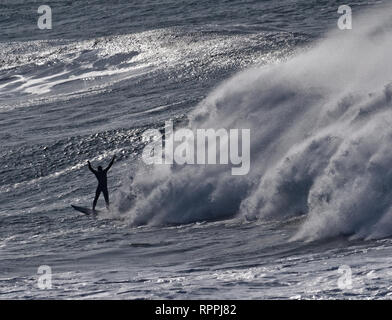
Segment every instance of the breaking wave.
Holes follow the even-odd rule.
[[[133,225],[150,224],[186,223],[205,220],[209,221],[237,217],[249,220],[258,219],[280,220],[303,214],[308,215],[294,239],[314,239],[344,235],[362,238],[384,237],[392,234],[392,70],[391,57],[392,5],[381,11],[375,11],[361,17],[355,17],[353,30],[330,32],[325,39],[285,62],[248,70],[235,76],[215,89],[189,116],[189,129],[202,128],[251,129],[251,166],[249,174],[244,176],[231,176],[231,166],[223,165],[199,166],[195,165],[175,166],[156,166],[148,170],[141,165],[132,183],[132,191],[138,195],[129,207],[124,206],[127,196],[118,201]]]

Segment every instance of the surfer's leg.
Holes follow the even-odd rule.
[[[98,187],[96,190],[95,199],[94,197],[93,206],[93,210],[95,210],[96,205],[101,192],[101,189]]]
[[[102,191],[105,199],[107,209],[109,209],[109,194],[107,189],[103,189]]]

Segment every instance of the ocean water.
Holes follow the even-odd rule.
[[[388,299],[392,293],[392,165],[392,72],[391,55],[392,7],[389,1],[358,1],[350,4],[353,10],[353,29],[342,31],[337,28],[339,1],[282,0],[278,1],[171,0],[127,1],[45,1],[53,10],[53,29],[40,31],[37,26],[39,2],[2,0],[0,6],[0,299],[11,299]],[[148,128],[162,129],[170,119],[176,128],[251,129],[251,165],[248,175],[232,176],[230,166],[147,166],[140,160],[145,143],[141,136]],[[95,165],[106,165],[115,153],[118,157],[109,174],[111,211],[90,218],[73,210],[71,204],[91,206],[97,183],[85,164],[88,159]],[[50,266],[52,274],[52,289],[39,288],[39,266]],[[97,207],[105,207],[101,197]]]

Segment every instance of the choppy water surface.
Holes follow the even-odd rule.
[[[338,1],[114,1],[110,6],[103,1],[50,2],[53,12],[53,30],[41,31],[36,26],[36,1],[6,1],[1,3],[0,66],[0,299],[19,298],[209,299],[388,298],[391,293],[392,218],[391,207],[392,116],[391,111],[392,84],[391,5],[382,1],[358,1],[353,5],[354,29],[345,33],[336,28]],[[228,166],[182,166],[147,168],[139,162],[144,145],[141,133],[150,128],[162,128],[166,120],[174,120],[176,127],[201,128],[251,128],[251,167],[248,176],[232,176]],[[78,214],[69,204],[91,206],[96,181],[86,167],[86,160],[105,165],[115,153],[118,158],[109,176],[113,212],[93,218]],[[37,285],[37,268],[42,265],[51,266],[53,274],[53,290],[40,290]],[[352,273],[352,286],[342,290],[339,280],[341,266],[350,266]]]

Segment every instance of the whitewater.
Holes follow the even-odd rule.
[[[219,220],[228,216],[242,216],[246,219],[282,219],[305,214],[309,216],[296,237],[321,238],[353,233],[359,237],[385,237],[391,235],[390,216],[391,154],[389,144],[392,132],[391,127],[392,67],[389,61],[392,51],[389,41],[391,29],[391,13],[373,15],[357,22],[359,26],[348,35],[338,31],[333,32],[314,47],[284,62],[244,71],[219,86],[190,114],[190,128],[199,128],[250,128],[252,133],[252,168],[250,174],[242,178],[231,176],[226,166],[163,168],[156,166],[147,180],[143,169],[134,186],[142,190],[129,214],[136,221],[140,215],[145,219],[150,214],[157,224],[168,221],[180,223],[202,220]],[[188,197],[185,203],[175,201],[170,195]],[[363,43],[371,43],[370,47],[363,48]]]
[[[392,212],[392,148],[392,64],[392,5],[382,1],[359,1],[354,7],[354,26],[352,30],[339,30],[336,25],[338,0],[312,6],[301,0],[291,9],[288,1],[233,2],[229,7],[222,1],[201,1],[184,15],[151,1],[140,7],[133,2],[119,1],[117,23],[104,28],[108,13],[97,1],[92,1],[96,19],[80,18],[85,32],[78,35],[77,28],[49,32],[44,36],[14,29],[0,39],[0,116],[2,144],[0,150],[0,298],[121,299],[387,299],[391,296]],[[175,129],[227,129],[250,130],[250,169],[247,175],[232,175],[232,165],[148,165],[141,160],[146,143],[143,133],[150,129],[164,130],[166,121],[173,121]],[[86,161],[105,166],[114,154],[118,157],[109,175],[111,210],[92,219],[73,211],[69,204],[90,206],[95,192],[95,179],[87,170]],[[44,291],[37,286],[37,269],[44,265],[52,268],[54,288]],[[28,11],[32,1],[14,6],[6,0],[4,15],[10,18],[14,11]],[[349,269],[351,283],[342,288],[341,280]],[[101,198],[97,206],[105,207]]]

